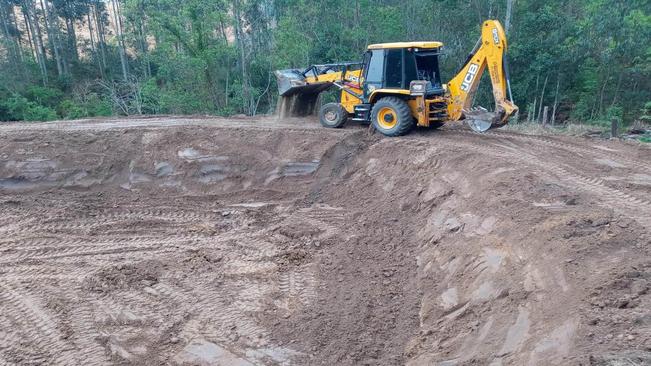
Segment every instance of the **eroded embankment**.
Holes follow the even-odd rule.
[[[628,189],[617,180],[605,182],[589,180],[601,169],[591,156],[578,156],[561,141],[552,147],[574,159],[554,166],[539,158],[549,155],[549,143],[513,137],[482,137],[447,131],[398,139],[383,139],[361,130],[303,130],[191,127],[101,130],[12,132],[0,148],[1,227],[0,252],[0,364],[33,362],[105,364],[111,363],[342,364],[606,364],[611,359],[649,360],[649,234],[644,225],[649,203],[637,198],[648,188],[643,184]],[[639,177],[639,172],[620,167],[606,172],[612,176]],[[605,193],[622,192],[621,206]],[[625,167],[631,161],[612,158]]]

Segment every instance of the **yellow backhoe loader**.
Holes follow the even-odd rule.
[[[466,120],[472,129],[479,132],[505,125],[518,108],[513,104],[506,60],[507,42],[504,30],[498,20],[488,20],[483,23],[480,38],[457,75],[446,84],[442,84],[439,69],[439,58],[443,44],[439,42],[403,42],[369,45],[362,62],[351,62],[311,66],[303,70],[293,69],[276,71],[280,96],[278,110],[281,117],[310,115],[315,113],[320,93],[334,86],[341,90],[340,102],[324,104],[318,111],[320,121],[325,127],[336,128],[342,127],[347,120],[371,123],[375,129],[387,136],[399,136],[407,133],[416,125],[426,127],[438,127],[449,121]],[[481,108],[471,108],[480,79],[487,67],[489,72],[496,106],[493,113]]]

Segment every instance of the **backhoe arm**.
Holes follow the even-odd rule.
[[[448,88],[451,98],[451,102],[448,106],[448,113],[451,120],[468,119],[475,130],[486,130],[493,127],[499,127],[507,123],[510,116],[516,113],[518,109],[511,101],[510,92],[510,85],[506,60],[507,42],[505,33],[498,20],[488,20],[483,23],[481,37],[458,74],[448,83]],[[482,75],[487,67],[491,80],[494,99],[496,104],[495,113],[490,113],[485,110],[477,111],[471,111],[473,100]]]

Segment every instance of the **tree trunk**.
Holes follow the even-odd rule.
[[[621,86],[622,81],[623,79],[624,71],[621,71],[619,76],[618,79],[617,86],[616,86],[612,102],[611,103],[610,107],[612,107],[616,104]]]
[[[48,82],[48,78],[44,52],[44,48],[40,42],[41,40],[37,33],[41,33],[39,29],[37,32],[38,27],[36,24],[38,20],[35,15],[35,13],[31,8],[34,4],[28,4],[27,1],[22,1],[22,8],[29,37],[31,34],[30,46],[33,42],[33,47],[35,55],[35,58],[40,69],[43,85],[46,86]]]
[[[39,18],[37,12],[37,7],[35,3],[32,4],[33,8],[34,25],[36,32],[36,36],[38,41],[38,45],[40,52],[43,57],[44,62],[47,61],[47,55],[46,50],[45,43],[43,40],[43,33],[41,29]]]
[[[558,103],[558,98],[560,83],[560,74],[558,74],[557,77],[557,83],[554,101],[552,113],[551,118],[551,123],[553,127],[555,124],[556,118],[556,114]]]
[[[59,19],[58,14],[55,7],[46,0],[44,0],[46,8],[48,12],[48,16],[50,20],[50,28],[54,36],[53,39],[55,52],[57,56],[58,63],[61,63],[57,67],[60,71],[59,76],[67,75],[69,73],[69,69],[68,60],[62,46],[62,37],[60,33]]]
[[[0,21],[2,22],[2,26],[4,34],[5,42],[8,52],[10,60],[12,61],[13,65],[18,66],[20,60],[18,54],[18,49],[14,38],[11,34],[9,30],[10,17],[5,6],[0,4]]]
[[[96,60],[101,79],[105,79],[104,70],[99,54],[97,51],[98,49],[93,29],[93,24],[90,10],[87,15],[87,19],[90,37],[91,44],[91,48],[93,56]]]
[[[46,5],[45,0],[40,0],[41,7],[43,15],[45,21],[45,25],[48,37],[48,42],[50,46],[51,52],[55,57],[57,67],[57,71],[59,76],[63,75],[63,69],[61,56],[56,40],[57,36],[55,30],[53,30],[53,25],[51,20],[48,19],[51,17],[49,6],[50,5]]]
[[[117,0],[111,0],[112,5],[114,13],[114,18],[116,26],[116,31],[118,39],[118,46],[120,57],[123,78],[126,82],[128,79],[128,67],[126,55],[124,45],[121,20],[118,7]]]
[[[248,69],[246,53],[246,47],[244,43],[244,36],[241,24],[241,17],[240,0],[233,0],[233,6],[235,29],[235,36],[239,52],[239,61],[241,70],[242,82],[242,93],[245,104],[244,109],[246,114],[251,115],[253,107],[251,101],[250,79]]]
[[[599,116],[603,114],[603,102],[605,90],[610,80],[610,76],[608,76],[601,89],[600,94],[598,107],[597,112],[598,113],[594,116]]]
[[[144,67],[143,66],[145,77],[150,78],[152,73],[151,70],[151,64],[149,59],[148,50],[148,45],[146,35],[145,18],[146,18],[143,1],[140,1],[138,5],[139,9],[139,18],[137,22],[137,27],[139,35],[139,40],[143,59]]]
[[[544,97],[546,87],[548,80],[548,75],[546,75],[542,90],[539,107],[538,115],[536,119],[538,121],[540,121],[541,114],[542,112]]]
[[[93,26],[91,18],[90,11],[89,11],[87,15],[87,20],[88,28],[90,39],[91,45],[91,53],[95,54],[96,50],[95,40],[94,37],[93,30]]]
[[[36,52],[37,52],[33,42],[31,27],[31,22],[28,18],[27,13],[24,6],[23,7],[22,11],[23,17],[23,19],[25,23],[27,33],[28,43],[30,49],[33,57],[36,60],[38,60],[38,56]]]
[[[18,59],[22,65],[25,62],[22,51],[21,44],[20,36],[19,36],[15,38],[15,41]],[[10,5],[10,13],[8,13],[8,17],[12,23],[14,27],[14,28],[18,29],[18,24],[16,16],[14,7]]]
[[[99,3],[97,0],[94,5],[94,16],[97,27],[96,26],[97,32],[97,38],[99,46],[100,57],[101,63],[103,70],[107,69],[105,44],[106,46],[104,26],[102,20],[101,14],[99,8]]]
[[[79,58],[77,47],[77,43],[76,34],[74,26],[74,19],[65,18],[67,38],[67,50],[70,57],[74,62],[78,62]]]
[[[71,9],[72,3],[71,1],[66,1],[65,4],[66,10],[66,14],[70,16],[65,16],[65,21],[67,36],[67,52],[70,56],[69,60],[70,58],[75,62],[79,62],[79,56],[77,48],[77,40],[75,26],[75,20],[73,15],[71,15],[75,12]]]
[[[505,21],[505,25],[504,30],[505,28],[505,33],[508,35],[510,28],[511,25],[512,11],[513,4],[515,0],[507,0],[506,13]]]

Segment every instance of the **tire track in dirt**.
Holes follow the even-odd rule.
[[[311,265],[304,266],[292,269],[286,272],[282,272],[279,276],[278,285],[279,290],[285,297],[282,306],[288,310],[291,310],[297,304],[301,306],[308,306],[313,302],[317,295],[316,292],[316,285],[317,281],[315,276],[315,272]]]
[[[186,290],[180,290],[172,287],[168,284],[162,283],[160,282],[150,287],[153,291],[148,292],[160,297],[165,297],[172,300],[176,304],[190,304],[196,301],[194,295],[190,291]]]
[[[0,297],[2,298],[3,310],[6,315],[10,317],[23,326],[21,330],[25,332],[26,339],[20,339],[20,342],[26,342],[34,345],[44,353],[48,355],[48,359],[54,364],[67,365],[71,365],[78,364],[79,360],[75,359],[74,354],[71,354],[72,349],[61,340],[61,335],[57,329],[56,322],[28,297],[9,284],[3,281],[0,285]]]
[[[84,360],[85,364],[94,366],[97,365],[106,365],[112,363],[106,352],[105,348],[99,344],[98,340],[102,336],[98,331],[95,323],[93,310],[89,306],[94,303],[93,299],[86,297],[81,297],[75,304],[75,311],[70,317],[69,324],[73,332],[73,342],[79,349],[84,351]],[[83,292],[82,287],[77,287],[76,291],[79,295]]]
[[[50,233],[71,232],[87,231],[111,225],[118,225],[126,223],[140,222],[146,219],[165,221],[176,224],[183,224],[195,222],[209,222],[215,219],[216,216],[187,213],[182,212],[176,213],[171,212],[167,213],[152,211],[136,211],[132,212],[127,212],[100,214],[95,216],[71,218],[59,218],[54,222],[41,222],[37,223],[33,220],[23,221],[0,228],[0,232],[16,235],[25,234],[30,234],[42,232]]]
[[[488,141],[480,140],[474,143],[461,140],[452,140],[440,139],[445,143],[464,146],[480,154],[489,153],[497,157],[510,157],[512,161],[516,161],[529,167],[533,167],[535,172],[543,173],[542,176],[551,171],[558,179],[570,184],[568,188],[581,190],[599,198],[598,203],[606,208],[613,209],[621,214],[631,217],[647,228],[651,226],[651,202],[639,198],[626,192],[606,186],[600,178],[584,176],[576,171],[571,171],[561,166],[546,162],[545,159],[522,150],[504,146],[500,149],[494,144]]]
[[[270,334],[266,329],[258,325],[250,315],[251,309],[245,306],[243,310],[238,307],[243,305],[236,303],[233,294],[226,294],[219,291],[212,291],[199,294],[199,301],[192,307],[192,321],[187,322],[181,332],[181,336],[186,339],[194,339],[198,338],[213,339],[219,342],[231,342],[235,340],[240,343],[253,348],[267,343]]]
[[[122,250],[126,252],[147,251],[154,252],[161,249],[170,247],[184,249],[195,249],[198,244],[207,240],[201,237],[193,235],[179,236],[167,236],[159,238],[143,239],[136,237],[113,240],[108,239],[99,240],[85,244],[86,240],[76,238],[71,240],[66,239],[65,237],[58,241],[50,239],[46,241],[49,245],[43,246],[34,245],[29,247],[11,247],[1,250],[0,252],[9,253],[2,256],[4,260],[0,262],[0,264],[10,264],[17,263],[28,260],[41,260],[71,257],[96,256],[116,253]],[[60,245],[54,246],[55,243]]]
[[[563,149],[572,152],[582,154],[586,154],[589,156],[597,156],[610,159],[615,158],[622,162],[626,163],[632,167],[636,166],[646,169],[651,169],[651,162],[649,162],[637,159],[624,155],[617,151],[612,151],[606,152],[599,149],[590,149],[576,145],[567,142],[559,141],[551,137],[532,135],[527,135],[502,131],[491,131],[483,134],[485,135],[502,139],[504,137],[541,144],[559,149]],[[475,134],[477,133],[466,131],[462,133]]]
[[[65,258],[72,257],[76,258],[87,257],[95,257],[104,255],[133,253],[138,252],[156,253],[161,252],[170,251],[170,248],[164,248],[160,242],[155,244],[143,244],[133,247],[127,247],[120,245],[109,245],[101,249],[88,250],[90,247],[82,247],[61,249],[55,250],[51,254],[43,253],[24,253],[16,258],[12,258],[7,261],[0,262],[3,265],[17,263],[23,261],[44,260]]]
[[[176,117],[172,119],[164,119],[106,120],[89,120],[84,122],[76,121],[57,121],[27,124],[19,123],[10,123],[0,126],[0,130],[4,133],[11,133],[22,134],[30,131],[73,132],[95,133],[99,134],[117,130],[133,129],[144,130],[162,130],[183,127],[226,129],[241,129],[263,131],[267,130],[272,131],[277,130],[316,134],[350,134],[352,130],[338,129],[331,129],[325,130],[319,124],[304,123],[304,119],[296,119],[295,123],[288,123],[280,121],[275,117],[252,118],[239,120],[215,118],[203,119],[185,119]]]

